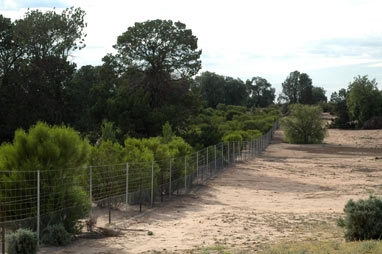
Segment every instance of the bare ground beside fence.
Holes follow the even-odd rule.
[[[218,245],[227,246],[230,251],[255,252],[274,242],[297,240],[343,240],[342,231],[335,226],[335,220],[343,214],[343,207],[349,199],[365,198],[371,193],[382,196],[382,131],[347,131],[329,130],[329,135],[322,145],[290,145],[282,142],[282,133],[278,130],[272,143],[260,157],[227,170],[207,185],[195,189],[187,196],[174,198],[173,202],[166,202],[126,220],[123,213],[113,211],[113,227],[121,229],[122,236],[99,239],[80,239],[66,248],[43,248],[39,253],[92,253],[96,254],[121,253],[198,253],[209,247]],[[107,222],[107,212],[102,211],[98,222],[99,226]],[[154,235],[148,235],[148,231],[152,231]]]

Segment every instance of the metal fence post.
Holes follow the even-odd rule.
[[[242,162],[242,152],[241,147],[242,149],[241,145],[242,147],[242,141],[239,140],[238,143],[238,150],[240,159]]]
[[[38,170],[37,173],[37,249],[39,248],[40,232],[40,170]]]
[[[184,178],[185,182],[185,195],[187,192],[187,162],[186,157],[185,155],[184,161],[184,165],[185,175],[185,180]]]
[[[233,141],[233,163],[236,163],[235,148],[235,141]]]
[[[227,156],[227,163],[229,167],[230,159],[229,161],[230,157],[230,141],[228,141],[228,143],[227,150],[228,148],[227,153],[228,151]]]
[[[1,210],[2,222],[2,254],[5,254],[5,229],[6,213],[6,207],[4,203],[3,202],[1,208],[2,212]]]
[[[224,168],[224,141],[222,144],[222,145],[221,155],[222,159],[221,158],[222,162],[221,168]]]
[[[92,166],[89,166],[89,194],[91,207],[90,208],[90,216],[92,216]]]
[[[154,161],[152,161],[152,172],[151,187],[151,207],[153,207],[154,199]]]
[[[206,159],[207,173],[209,170],[209,157],[208,154],[209,156],[208,151],[209,150],[207,146],[206,155]]]
[[[129,181],[128,175],[129,171],[129,165],[130,164],[126,163],[126,214],[127,216],[128,206],[128,197],[129,191],[128,193]]]
[[[199,165],[198,161],[199,157],[199,153],[197,150],[196,157],[196,161],[197,175],[197,179],[199,179]]]
[[[215,144],[214,149],[215,163],[215,171],[216,173],[217,163],[217,157],[216,150],[216,146]]]
[[[170,170],[169,174],[170,172],[169,181],[169,197],[171,200],[172,185],[172,159],[170,156],[169,172]]]

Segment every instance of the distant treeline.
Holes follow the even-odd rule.
[[[196,76],[201,68],[200,51],[197,47],[197,37],[182,23],[169,20],[152,20],[141,23],[137,23],[117,38],[116,53],[106,55],[101,66],[83,66],[78,69],[71,59],[72,52],[85,47],[85,12],[79,8],[69,8],[60,13],[53,11],[28,10],[23,18],[13,21],[0,15],[1,36],[0,51],[0,142],[11,141],[17,128],[27,129],[40,120],[54,126],[64,124],[72,127],[94,142],[100,138],[102,121],[114,122],[118,140],[122,143],[126,137],[150,137],[160,135],[163,125],[168,121],[176,133],[189,133],[202,109],[207,107],[216,108],[218,104],[236,105],[247,107],[266,107],[274,103],[275,90],[265,79],[258,77],[245,81],[206,72]]]

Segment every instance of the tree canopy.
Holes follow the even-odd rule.
[[[118,37],[117,44],[113,46],[118,52],[117,57],[123,65],[135,68],[142,71],[148,71],[153,75],[170,74],[170,78],[174,79],[185,78],[190,78],[196,74],[201,67],[200,55],[202,50],[197,50],[197,38],[190,29],[186,29],[186,25],[180,22],[174,22],[170,20],[161,20],[157,19],[139,23],[138,22],[133,26],[128,28],[127,31]]]
[[[67,121],[69,117],[66,111],[67,87],[75,70],[75,65],[69,61],[68,57],[72,51],[85,47],[84,41],[86,24],[84,20],[85,12],[78,8],[69,8],[58,14],[55,10],[43,12],[38,10],[28,10],[24,17],[13,22],[0,14],[1,37],[0,44],[0,95],[2,99],[0,103],[0,140],[11,140],[15,129],[20,127],[27,128],[39,120],[43,120],[51,124],[60,124]]]
[[[281,102],[285,102],[289,104],[316,104],[320,102],[326,102],[327,100],[325,95],[326,91],[320,87],[314,87],[312,84],[312,80],[307,73],[300,73],[299,71],[295,71],[291,72],[284,82],[282,84],[282,92],[278,99]]]
[[[186,25],[180,22],[174,22],[170,20],[150,20],[145,22],[137,23],[117,38],[117,44],[113,46],[117,50],[117,54],[109,54],[103,58],[104,63],[100,71],[100,82],[91,91],[95,103],[90,110],[93,121],[99,125],[104,118],[116,123],[124,133],[135,136],[155,136],[160,134],[163,125],[167,120],[173,126],[180,128],[185,126],[189,118],[197,113],[201,106],[200,97],[198,91],[192,89],[193,82],[192,78],[201,68],[200,56],[202,51],[197,49],[197,38],[190,29],[186,29]]]
[[[259,77],[254,77],[250,80],[247,80],[246,82],[249,92],[248,90],[249,94],[250,97],[248,102],[248,106],[253,107],[251,106],[260,107],[266,107],[272,104],[273,104],[275,97],[275,90],[267,80],[263,78]]]
[[[376,79],[369,80],[367,76],[356,76],[353,82],[349,84],[346,104],[353,120],[356,120],[359,127],[362,127],[365,121],[376,115],[382,115],[382,94],[378,89]]]

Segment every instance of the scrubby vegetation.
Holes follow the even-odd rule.
[[[345,239],[349,241],[372,240],[380,240],[382,237],[382,199],[370,195],[369,199],[365,200],[361,199],[357,201],[349,200],[345,206],[344,210],[345,214],[345,218],[338,221],[339,226],[345,227]]]
[[[18,196],[30,197],[36,194],[37,171],[40,170],[40,192],[42,197],[41,208],[41,212],[49,215],[42,217],[42,229],[51,224],[62,223],[67,231],[71,233],[78,232],[77,220],[84,217],[88,214],[90,207],[90,201],[87,193],[80,184],[80,178],[83,174],[83,166],[88,164],[90,146],[87,141],[81,138],[76,131],[71,128],[64,126],[51,126],[40,122],[30,128],[28,132],[20,129],[16,132],[15,137],[12,143],[3,143],[0,147],[0,179],[2,182],[2,187],[0,191],[0,197],[2,201],[7,203],[7,217],[14,219],[24,219],[24,216],[36,216],[37,211],[35,202],[28,202],[18,203]],[[63,206],[67,208],[58,213],[48,214],[52,211]],[[17,195],[14,194],[17,189]],[[64,170],[70,168],[72,170]],[[32,227],[36,227],[35,223]]]
[[[243,106],[238,106],[219,104],[216,109],[209,108],[202,110],[195,120],[189,131],[183,134],[182,134],[187,142],[197,149],[218,143],[222,141],[231,141],[237,137],[236,141],[243,140],[248,140],[256,138],[267,132],[280,117],[281,113],[277,108],[273,107],[262,109],[249,109]]]
[[[6,238],[6,250],[8,254],[35,254],[37,250],[37,237],[36,233],[29,230],[23,229],[19,229],[13,233],[8,234]]]
[[[62,246],[66,245],[70,243],[72,239],[72,235],[68,233],[62,224],[55,224],[53,225],[49,225],[43,230],[42,235],[42,240],[41,238],[42,243],[53,246]]]
[[[284,134],[287,142],[291,143],[304,144],[310,144],[321,143],[324,139],[326,132],[321,116],[322,111],[320,107],[316,106],[312,106],[295,104],[290,106],[290,115],[282,119],[281,126],[284,131]]]

